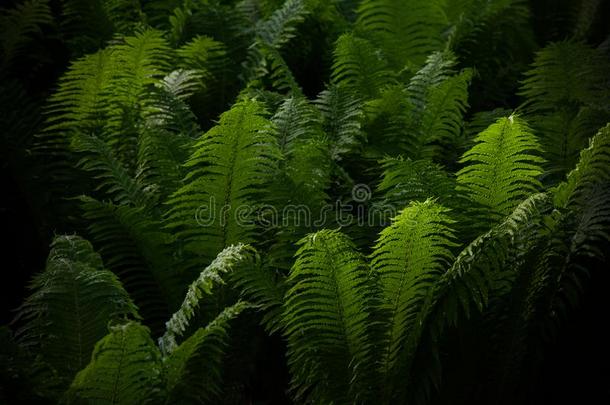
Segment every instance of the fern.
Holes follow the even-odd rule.
[[[318,402],[324,398],[340,403],[366,401],[368,387],[364,376],[372,371],[365,366],[371,363],[372,348],[368,330],[370,319],[371,292],[369,287],[366,266],[360,255],[356,253],[353,245],[349,239],[336,231],[321,231],[305,238],[300,242],[301,246],[288,280],[290,284],[284,305],[285,311],[283,316],[284,332],[288,340],[288,360],[297,397],[305,395],[313,401]]]
[[[92,131],[97,130],[104,125],[104,109],[107,101],[103,96],[110,86],[115,68],[115,61],[112,57],[112,52],[107,49],[84,57],[74,62],[60,80],[57,91],[49,100],[49,125],[46,131],[67,131],[79,129]]]
[[[421,146],[413,151],[414,156],[425,157],[427,153],[433,153],[442,145],[441,150],[447,151],[459,142],[463,124],[463,116],[468,105],[467,101],[468,95],[467,89],[472,75],[471,70],[465,70],[459,74],[447,79],[436,87],[431,88],[426,101],[426,107],[422,115],[416,136],[424,150],[418,154],[417,150],[422,148]],[[426,152],[426,147],[433,148],[431,152]]]
[[[477,136],[477,144],[464,154],[460,162],[469,164],[457,173],[458,190],[471,202],[480,206],[474,210],[482,222],[495,223],[512,211],[520,201],[539,189],[541,185],[537,178],[542,172],[540,165],[544,160],[537,155],[540,151],[540,146],[525,122],[519,117],[512,115],[507,118],[502,118]]]
[[[104,269],[100,256],[94,252],[90,243],[77,236],[56,236],[53,241],[45,270],[34,277],[30,287],[32,294],[20,308],[16,321],[23,326],[18,330],[19,339],[24,345],[37,350],[42,354],[44,360],[54,367],[62,379],[69,381],[75,373],[86,365],[96,341],[105,335],[108,322],[131,316],[138,318],[137,309],[117,278],[109,271]]]
[[[95,173],[92,177],[100,182],[95,190],[102,190],[114,200],[117,204],[131,205],[137,207],[146,207],[151,204],[152,196],[144,190],[143,186],[132,178],[128,170],[114,155],[111,148],[102,140],[95,136],[79,133],[74,135],[72,142],[72,148],[76,151],[86,155],[77,163],[82,169]]]
[[[409,374],[409,361],[419,339],[421,320],[425,313],[427,290],[431,288],[441,276],[452,259],[451,249],[455,244],[450,226],[452,222],[448,216],[446,209],[430,200],[420,203],[412,203],[395,218],[392,225],[382,231],[372,256],[371,267],[380,284],[381,291],[380,308],[384,316],[379,326],[384,330],[380,368],[387,389],[400,386],[399,381],[405,381]],[[386,393],[391,399],[394,393]]]
[[[307,13],[307,7],[305,2],[301,0],[287,0],[267,19],[259,21],[255,29],[259,41],[264,44],[272,48],[277,49],[294,37],[296,29],[296,25],[302,22]]]
[[[319,114],[305,99],[298,97],[288,97],[282,104],[271,120],[275,125],[277,132],[279,148],[282,153],[287,156],[293,155],[298,143],[308,140],[319,138],[321,134],[321,120]]]
[[[259,102],[246,101],[237,104],[229,111],[223,114],[218,125],[206,133],[194,146],[194,151],[186,165],[191,170],[186,179],[186,185],[182,187],[171,197],[167,220],[168,226],[184,244],[186,250],[197,255],[209,264],[217,253],[230,244],[241,242],[247,243],[254,240],[254,226],[249,218],[245,218],[239,223],[235,216],[236,211],[248,207],[253,210],[256,206],[256,198],[261,196],[260,187],[267,183],[279,156],[275,138],[271,131],[270,122],[261,116],[264,112]],[[200,210],[206,208],[213,223],[203,226],[197,223]]]
[[[28,42],[31,41],[33,36],[41,32],[42,27],[50,25],[53,21],[50,7],[47,0],[28,0],[10,9],[0,9],[0,44],[1,54],[0,73],[4,73],[11,65],[14,59],[21,53]]]
[[[452,206],[455,198],[455,179],[445,172],[443,168],[436,164],[426,160],[413,161],[409,159],[395,158],[387,158],[381,162],[384,170],[381,182],[378,187],[378,191],[384,195],[384,204],[389,204],[398,209],[406,207],[410,202],[415,201],[423,202],[429,198],[435,198],[445,206]]]
[[[132,141],[137,139],[147,109],[153,107],[155,99],[149,96],[149,87],[154,85],[159,79],[163,78],[169,69],[168,67],[170,50],[160,31],[149,29],[140,32],[132,37],[125,37],[124,42],[113,46],[113,58],[115,58],[118,69],[113,76],[112,84],[109,89],[108,96],[112,99],[107,108],[108,119],[107,128],[107,141],[117,152],[120,158],[126,162],[131,162],[136,155]]]
[[[166,324],[166,332],[159,340],[159,344],[164,354],[170,354],[176,347],[176,338],[181,336],[186,329],[190,320],[198,306],[202,296],[211,294],[214,284],[225,284],[222,275],[232,270],[233,268],[247,259],[251,253],[247,245],[237,244],[239,245],[230,246],[221,251],[213,262],[202,271],[197,279],[189,287],[188,291],[184,300],[178,311],[173,314],[171,318]]]
[[[250,302],[257,305],[258,309],[263,315],[261,322],[269,333],[274,333],[281,330],[281,323],[284,298],[286,287],[285,276],[274,271],[270,265],[259,258],[255,261],[252,266],[239,266],[232,274],[231,278],[235,287],[241,291],[242,296]]]
[[[155,403],[155,397],[161,375],[161,356],[149,335],[148,329],[134,322],[124,324],[111,327],[111,332],[96,345],[90,364],[78,373],[66,395],[66,403],[94,402],[99,403],[131,404],[136,403]]]
[[[526,72],[526,78],[523,82],[520,94],[527,99],[526,106],[534,112],[542,112],[576,104],[585,105],[599,109],[605,109],[610,95],[606,82],[606,73],[609,68],[608,62],[601,52],[580,43],[572,41],[566,41],[551,44],[539,51],[533,64],[532,69]]]
[[[413,0],[406,2],[395,0],[365,0],[359,5],[357,25],[358,29],[370,34],[381,48],[396,71],[400,70],[406,67],[420,67],[431,52],[439,50],[443,47],[442,31],[447,23],[441,1]]]
[[[361,143],[364,137],[362,130],[362,122],[364,115],[361,105],[361,100],[353,95],[348,89],[338,86],[331,86],[320,94],[315,102],[321,113],[323,120],[323,129],[331,144],[331,156],[336,160],[340,160],[341,156],[355,149],[359,143]]]
[[[368,40],[357,37],[352,34],[343,34],[337,41],[334,56],[335,61],[333,65],[332,82],[334,84],[349,89],[367,99],[376,97],[381,89],[391,83],[391,74],[386,63]]]
[[[554,198],[555,204],[558,208],[565,208],[569,207],[578,208],[580,204],[584,204],[588,193],[599,188],[610,180],[610,173],[608,170],[608,155],[610,151],[610,125],[607,125],[600,130],[596,136],[591,139],[589,147],[581,151],[580,158],[576,168],[569,173],[567,177],[567,181],[559,185],[556,190]]]
[[[229,327],[229,321],[237,316],[243,311],[249,308],[249,304],[241,301],[225,309],[210,323],[204,328],[200,328],[179,346],[165,359],[164,370],[167,382],[168,401],[172,402],[179,401],[191,401],[199,403],[207,403],[213,400],[217,400],[221,392],[220,386],[222,361],[224,356],[223,350],[228,338],[227,332]]]
[[[462,117],[468,105],[468,87],[472,74],[470,70],[465,70],[454,76],[455,56],[449,52],[436,52],[429,56],[425,65],[413,76],[407,87],[407,94],[410,110],[406,118],[407,129],[404,140],[400,140],[409,156],[415,159],[430,158],[440,155],[439,145],[455,145],[459,138],[463,126]]]
[[[256,37],[253,45],[250,49],[247,60],[244,64],[244,77],[246,82],[264,75],[265,71],[264,66],[266,64],[265,49],[278,50],[295,36],[296,26],[303,21],[308,12],[306,4],[303,0],[286,0],[281,7],[276,10],[266,19],[262,19],[257,22],[254,30]]]

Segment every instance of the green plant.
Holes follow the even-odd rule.
[[[608,39],[599,1],[564,1],[545,19],[534,2],[519,0],[367,0],[359,1],[281,0],[29,1],[0,12],[0,123],[7,168],[50,250],[45,268],[35,274],[14,322],[0,332],[0,402],[221,404],[272,403],[354,404],[525,403],[543,365],[548,348],[586,296],[589,280],[598,281],[610,246],[610,132]],[[46,70],[63,72],[60,77],[36,75]]]

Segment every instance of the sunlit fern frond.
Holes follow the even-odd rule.
[[[367,376],[375,372],[366,366],[372,364],[372,343],[369,336],[371,298],[373,293],[366,265],[350,240],[339,232],[324,230],[308,236],[301,241],[301,246],[288,280],[289,286],[284,304],[283,329],[288,341],[288,361],[292,376],[292,384],[297,398],[304,397],[316,402],[330,400],[340,403],[365,401],[370,393]]]
[[[185,165],[190,171],[184,180],[184,184],[169,200],[169,208],[166,221],[168,229],[172,230],[188,253],[194,255],[208,264],[224,248],[235,243],[249,243],[255,240],[253,219],[256,208],[261,202],[260,198],[265,196],[265,187],[269,182],[280,156],[274,131],[270,122],[262,115],[266,113],[260,103],[253,101],[243,101],[234,105],[232,109],[222,115],[218,124],[201,137],[193,147],[193,153]]]
[[[448,210],[431,200],[420,202],[413,202],[394,219],[392,225],[382,231],[371,258],[371,270],[379,281],[381,293],[379,306],[383,316],[379,326],[384,329],[380,368],[386,399],[399,400],[400,395],[392,390],[401,391],[403,383],[409,380],[410,364],[421,334],[422,321],[426,316],[428,294],[454,258],[450,250],[455,245],[453,233],[450,227],[453,222],[448,215]]]
[[[205,268],[194,282],[192,282],[188,289],[184,300],[178,309],[166,323],[166,329],[163,335],[159,340],[159,345],[164,355],[170,354],[177,348],[177,344],[176,340],[182,336],[199,305],[199,302],[203,296],[211,294],[213,289],[216,284],[224,284],[225,282],[223,278],[225,274],[232,271],[237,266],[251,259],[253,252],[252,248],[247,245],[239,244],[229,246],[219,253],[212,263]]]
[[[538,141],[529,128],[526,122],[514,115],[507,118],[501,118],[477,136],[476,145],[464,154],[460,162],[468,164],[457,173],[458,191],[468,200],[481,208],[474,208],[473,212],[480,224],[490,225],[496,223],[503,217],[507,215],[522,201],[541,187],[538,177],[542,172],[541,165],[544,161],[540,156],[541,150]]]
[[[157,403],[161,378],[161,357],[158,349],[150,337],[147,328],[135,322],[129,322],[124,324],[111,327],[110,333],[97,343],[89,364],[77,374],[64,399],[67,403],[88,403],[109,402],[117,404],[152,403]]]
[[[221,392],[222,374],[222,368],[228,337],[229,322],[245,310],[251,307],[247,302],[239,301],[238,303],[226,308],[212,321],[207,325],[198,329],[167,356],[163,365],[166,382],[167,400],[175,402],[185,401],[191,403],[208,403],[212,401],[218,401]]]

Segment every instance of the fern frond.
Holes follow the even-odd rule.
[[[580,151],[586,148],[588,141],[606,121],[610,116],[591,109],[587,107],[581,107],[577,109],[564,108],[542,115],[533,115],[530,120],[535,123],[535,128],[540,140],[544,152],[543,156],[546,161],[544,166],[545,170],[544,180],[546,184],[555,184],[559,181],[564,179],[566,174],[576,165]]]
[[[261,322],[265,327],[267,331],[271,334],[281,330],[281,320],[284,297],[286,289],[286,277],[282,274],[278,274],[269,263],[258,258],[258,260],[254,261],[252,266],[239,266],[232,274],[231,278],[235,287],[240,290],[243,297],[257,306],[258,310],[262,312],[263,316]]]
[[[555,205],[559,208],[565,208],[572,207],[576,208],[585,201],[584,197],[588,192],[597,188],[601,185],[610,181],[610,170],[608,170],[608,165],[610,161],[610,124],[608,124],[597,133],[590,141],[589,147],[581,151],[579,161],[575,169],[568,174],[566,182],[559,185],[555,191],[554,196]]]
[[[463,115],[468,105],[468,87],[472,74],[468,68],[457,74],[454,72],[455,57],[450,51],[432,53],[423,67],[416,72],[405,89],[399,88],[390,93],[384,94],[377,107],[381,107],[382,116],[373,118],[382,121],[378,123],[384,136],[390,135],[392,140],[385,149],[393,150],[389,154],[403,153],[414,159],[431,158],[441,154],[440,145],[456,144],[460,138],[463,124]],[[389,114],[389,123],[384,124],[383,118]]]
[[[252,253],[252,249],[248,245],[238,244],[227,247],[219,253],[212,263],[203,270],[197,279],[189,287],[183,302],[179,309],[173,314],[171,318],[166,324],[166,330],[163,336],[159,340],[159,345],[162,351],[165,355],[170,354],[176,349],[176,338],[181,337],[187,327],[199,304],[200,299],[205,295],[210,295],[215,284],[224,284],[223,275],[233,270],[234,268],[248,259]]]
[[[118,204],[128,205],[136,207],[149,207],[154,197],[144,189],[142,184],[132,177],[128,170],[114,155],[113,151],[105,142],[94,135],[90,135],[83,133],[75,133],[72,138],[72,147],[76,152],[80,152],[83,156],[78,163],[78,166],[85,170],[93,173],[93,178],[99,182],[96,190],[101,190]]]
[[[162,82],[158,83],[152,95],[155,100],[154,105],[147,114],[139,134],[137,148],[137,158],[136,181],[144,185],[146,189],[151,189],[160,194],[160,198],[166,198],[177,190],[186,174],[183,165],[188,157],[188,152],[194,141],[201,131],[196,118],[186,102],[186,98],[201,87],[200,76],[197,70],[175,70],[165,77]]]
[[[416,156],[424,157],[428,154],[439,156],[439,148],[446,153],[459,142],[463,124],[463,116],[468,106],[468,88],[473,71],[467,69],[456,75],[448,78],[437,86],[430,89],[426,102],[426,106],[421,116],[416,135],[421,151],[410,151]],[[431,149],[429,153],[426,149]]]
[[[378,188],[379,192],[384,194],[384,204],[390,204],[397,209],[401,210],[413,201],[423,202],[430,198],[438,199],[441,204],[446,207],[452,206],[455,195],[455,179],[448,174],[441,166],[425,160],[413,161],[409,159],[397,158],[387,158],[380,162],[384,171]]]
[[[339,232],[324,230],[308,236],[300,242],[301,246],[288,280],[290,287],[286,294],[283,319],[284,332],[288,340],[288,360],[297,397],[305,396],[315,403],[324,399],[339,403],[365,401],[370,388],[366,383],[365,375],[370,373],[372,343],[369,334],[370,308],[372,293],[366,265],[350,240]]]
[[[382,231],[374,251],[371,256],[371,269],[379,281],[381,290],[380,309],[384,315],[380,325],[384,331],[382,355],[379,367],[387,389],[408,379],[409,363],[418,340],[412,337],[420,335],[421,320],[424,316],[421,311],[426,308],[426,299],[428,292],[439,279],[453,258],[450,248],[456,246],[450,225],[453,221],[449,218],[447,209],[430,200],[423,202],[413,202],[395,218],[391,226]],[[394,394],[386,393],[391,398]]]
[[[308,12],[306,3],[302,0],[286,0],[268,19],[260,20],[255,29],[259,41],[272,48],[278,49],[292,39],[295,35],[297,25],[303,21]]]
[[[443,10],[443,2],[435,0],[366,0],[360,3],[358,10],[357,30],[364,32],[366,36],[372,36],[389,60],[396,71],[401,70],[406,67],[419,67],[424,63],[428,55],[443,48],[442,31],[448,23]]]
[[[233,108],[221,116],[219,124],[206,133],[194,146],[194,151],[186,165],[191,171],[185,179],[185,184],[170,198],[167,225],[184,244],[186,250],[202,258],[207,264],[224,248],[231,244],[241,242],[248,243],[254,240],[252,216],[257,205],[258,198],[265,194],[262,188],[270,179],[279,156],[277,143],[269,121],[263,117],[264,111],[259,103],[252,101],[246,101],[235,104]],[[237,219],[235,214],[246,207],[250,209],[243,218]],[[209,218],[202,218],[201,214],[209,214]],[[200,221],[208,219],[210,223],[204,224]]]
[[[503,108],[497,108],[489,111],[481,111],[474,113],[465,127],[465,137],[464,141],[469,150],[473,146],[477,135],[482,132],[499,119],[511,115],[511,110]]]
[[[610,90],[607,83],[607,73],[610,69],[610,63],[600,51],[578,42],[572,41],[564,41],[550,44],[536,54],[536,58],[531,69],[527,72],[519,94],[526,98],[525,107],[535,112],[542,112],[575,105],[584,105],[598,109],[606,109],[610,98]]]
[[[323,120],[323,129],[331,144],[331,154],[334,160],[340,160],[341,155],[353,150],[357,145],[361,143],[364,137],[362,130],[362,122],[364,118],[364,113],[362,107],[362,101],[358,98],[354,96],[352,92],[345,88],[337,86],[330,86],[328,89],[323,91],[314,102],[321,112]]]
[[[265,71],[266,59],[266,53],[278,50],[295,36],[296,26],[303,21],[308,13],[306,2],[302,0],[286,0],[281,7],[274,11],[268,18],[257,21],[254,31],[255,35],[255,40],[249,51],[247,59],[244,63],[244,81],[248,82],[264,75]]]
[[[320,137],[322,131],[321,126],[321,118],[320,113],[303,98],[294,96],[285,99],[271,120],[275,125],[278,138],[278,145],[280,150],[284,156],[292,156],[298,143]]]
[[[41,27],[50,25],[53,21],[50,7],[47,0],[29,0],[21,3],[10,9],[4,8],[0,9],[0,61],[0,73],[4,73],[11,65],[12,61],[22,52],[26,44],[31,41],[33,35],[41,32]]]
[[[331,82],[336,86],[348,89],[366,99],[370,99],[379,95],[379,91],[392,82],[392,75],[388,68],[387,63],[367,39],[357,37],[353,34],[347,33],[342,35],[338,38],[334,53],[334,62],[332,68]]]
[[[52,365],[67,384],[74,375],[88,363],[95,344],[99,339],[106,335],[108,322],[128,317],[138,318],[137,310],[126,291],[114,274],[104,268],[100,257],[93,249],[89,242],[77,236],[56,236],[53,241],[45,270],[34,277],[30,286],[32,293],[25,301],[19,310],[16,321],[24,324],[17,333],[22,344],[41,353],[45,361]]]
[[[229,322],[245,310],[251,307],[248,303],[241,301],[231,306],[226,308],[211,322],[205,328],[200,328],[175,349],[165,360],[164,371],[167,383],[168,401],[172,402],[191,401],[198,403],[207,403],[217,399],[222,390],[220,385],[222,378],[221,368],[228,337]]]
[[[100,403],[133,404],[156,403],[160,380],[161,368],[161,357],[159,351],[150,337],[147,328],[135,322],[128,323],[111,327],[109,334],[97,343],[89,364],[77,374],[66,396],[66,403]]]
[[[160,31],[148,29],[139,32],[134,36],[124,38],[122,42],[112,47],[113,55],[118,68],[113,77],[108,96],[113,101],[108,106],[108,132],[110,136],[108,140],[114,146],[129,160],[132,147],[130,141],[137,139],[137,132],[142,123],[142,118],[147,108],[154,107],[153,100],[150,99],[148,90],[167,74],[169,70],[170,48]],[[120,139],[116,136],[121,133]]]
[[[49,98],[48,116],[49,114],[47,131],[67,131],[79,129],[85,131],[97,131],[104,125],[105,117],[104,113],[107,101],[104,95],[110,87],[112,78],[117,68],[115,60],[110,49],[105,49],[83,57],[72,63],[68,70],[59,81],[58,90]]]
[[[411,78],[407,87],[409,96],[414,109],[419,112],[425,108],[425,102],[428,96],[430,89],[439,85],[455,72],[456,59],[453,53],[446,51],[436,51],[427,56],[425,63]]]
[[[536,138],[531,132],[527,124],[519,117],[512,115],[507,118],[502,118],[478,135],[476,140],[477,144],[464,154],[460,162],[468,164],[457,173],[458,190],[469,200],[481,207],[474,210],[480,221],[495,224],[503,217],[507,215],[526,197],[539,189],[541,185],[537,177],[542,173],[541,166],[544,160],[539,156],[541,149]]]
[[[486,344],[504,339],[517,329],[503,330],[499,324],[506,325],[506,315],[502,312],[512,306],[512,302],[521,300],[525,290],[520,288],[514,297],[503,305],[498,306],[499,298],[505,298],[520,279],[536,269],[531,265],[531,257],[539,258],[540,247],[544,240],[548,215],[552,211],[551,197],[545,194],[534,194],[517,206],[513,212],[501,223],[477,238],[460,253],[453,264],[430,292],[428,315],[422,327],[424,344],[419,353],[419,360],[414,366],[425,366],[438,355],[439,341],[446,326],[457,325],[460,318],[469,318],[473,312],[485,310],[484,317],[489,319],[493,330],[483,329],[488,337],[482,341]],[[416,391],[429,385],[424,379],[432,379],[428,376],[418,373],[413,384]],[[504,363],[499,367],[500,360],[494,357],[492,369],[487,372],[487,377],[496,372],[504,373],[508,366]],[[517,357],[521,347],[502,347],[501,354],[510,358]],[[486,361],[492,356],[491,348],[483,347]],[[487,386],[491,386],[490,381],[486,381]]]

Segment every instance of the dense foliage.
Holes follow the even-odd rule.
[[[520,0],[157,0],[26,0],[0,10],[0,126],[4,164],[21,184],[41,235],[51,243],[46,266],[37,270],[12,323],[1,330],[0,400],[8,403],[179,404],[313,403],[317,404],[522,403],[551,343],[576,307],[592,271],[605,265],[610,247],[610,33],[606,31],[603,1],[557,1],[553,12],[539,13],[540,2]],[[456,357],[477,366],[456,367]]]

